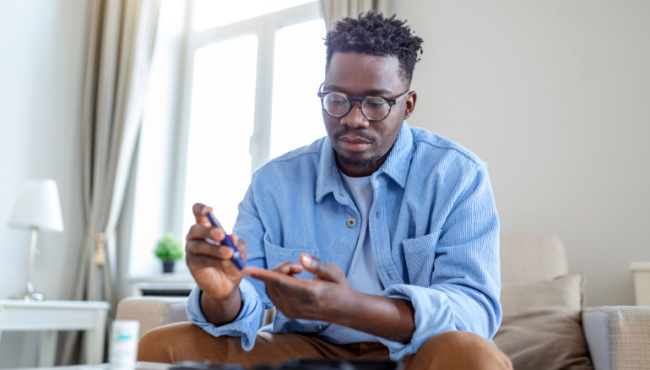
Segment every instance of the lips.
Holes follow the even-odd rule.
[[[350,143],[355,144],[370,144],[370,141],[360,138],[356,138],[340,137],[339,140]]]
[[[362,152],[368,148],[371,142],[365,139],[360,138],[340,137],[339,140],[345,149],[351,152]]]

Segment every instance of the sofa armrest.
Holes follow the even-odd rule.
[[[157,327],[173,323],[189,320],[186,312],[187,298],[149,297],[127,297],[118,304],[116,319],[121,320],[135,320],[140,322],[140,337],[149,331]]]
[[[582,322],[585,335],[595,370],[647,369],[650,362],[650,307],[632,306],[602,306],[604,307],[586,308],[582,314]]]

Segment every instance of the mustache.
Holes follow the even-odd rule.
[[[361,138],[366,140],[370,142],[374,142],[375,140],[374,138],[365,131],[361,130],[348,130],[336,134],[335,136],[337,140],[339,140],[344,136],[350,137]]]

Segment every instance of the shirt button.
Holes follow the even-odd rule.
[[[323,330],[324,328],[324,326],[320,325],[319,325],[315,328],[318,330]]]
[[[356,225],[356,220],[352,218],[349,218],[347,221],[347,225],[352,228],[353,227]]]

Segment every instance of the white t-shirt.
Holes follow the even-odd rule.
[[[382,292],[383,287],[378,275],[371,244],[368,224],[370,208],[373,201],[373,190],[370,176],[364,177],[350,177],[341,173],[343,184],[355,203],[361,217],[359,237],[347,277],[349,285],[357,291],[368,294],[378,295]],[[359,342],[378,342],[378,337],[343,326],[332,324],[319,334],[324,340],[336,344],[343,344]]]

